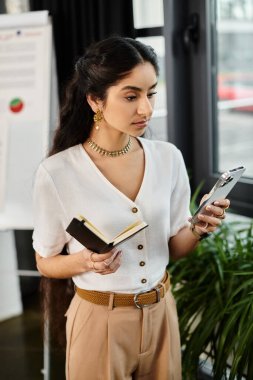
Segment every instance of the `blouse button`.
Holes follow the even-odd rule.
[[[138,250],[142,250],[143,249],[143,245],[139,244],[141,245],[138,245]]]
[[[133,207],[132,210],[133,213],[137,213],[138,211],[139,210],[135,207]]]
[[[142,261],[138,264],[141,266],[145,266],[145,262],[143,261]]]
[[[147,282],[147,279],[142,279],[141,281],[143,284]]]

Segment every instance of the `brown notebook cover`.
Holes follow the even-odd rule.
[[[147,223],[137,231],[123,239],[119,242],[115,244],[112,242],[108,243],[103,240],[92,231],[86,226],[84,221],[82,219],[81,221],[76,218],[73,218],[69,225],[66,229],[66,231],[83,245],[92,251],[99,253],[104,253],[110,251],[114,247],[130,238],[148,226]]]

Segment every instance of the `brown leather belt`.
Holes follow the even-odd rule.
[[[135,306],[138,308],[142,308],[158,302],[164,297],[166,292],[170,286],[170,279],[168,273],[166,272],[164,277],[159,284],[155,287],[148,291],[143,292],[139,292],[135,294],[130,294],[103,292],[88,290],[83,289],[76,287],[76,293],[82,298],[94,304],[108,306],[110,302],[111,293],[113,296],[113,307],[122,306]]]

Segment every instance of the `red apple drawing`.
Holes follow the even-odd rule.
[[[23,109],[24,105],[23,101],[19,98],[15,98],[13,99],[12,99],[9,105],[10,110],[14,113],[18,113],[19,112]]]

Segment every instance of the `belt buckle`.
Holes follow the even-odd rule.
[[[155,290],[156,294],[156,302],[154,303],[158,303],[159,302],[161,298],[160,293],[160,291],[161,287],[160,289],[157,285],[157,287],[155,287],[148,291],[143,291],[139,292],[134,295],[134,302],[136,307],[140,309],[141,309],[150,305],[151,304],[146,304],[140,305],[138,302],[138,296],[142,294],[148,293],[154,290]],[[152,304],[154,304],[153,302]]]

